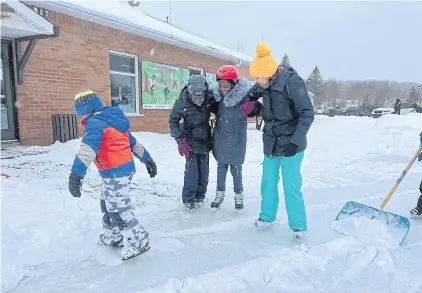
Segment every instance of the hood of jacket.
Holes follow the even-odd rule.
[[[268,88],[275,90],[283,91],[283,90],[286,85],[288,79],[293,75],[297,75],[297,71],[293,68],[291,66],[285,65],[287,66],[282,66],[280,65],[275,75],[271,78],[270,83]]]
[[[129,131],[130,127],[130,123],[127,117],[126,117],[121,109],[117,107],[113,107],[107,106],[98,112],[92,114],[87,120],[90,119],[98,119],[103,121],[111,126],[120,132],[125,132]]]
[[[245,78],[241,78],[238,82],[230,91],[227,95],[223,96],[223,94],[218,87],[215,89],[214,93],[215,99],[218,103],[222,101],[225,106],[230,108],[234,107],[240,103],[245,97],[248,91],[251,87],[251,86],[250,82],[246,79]]]

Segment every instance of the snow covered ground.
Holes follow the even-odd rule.
[[[175,141],[167,134],[135,133],[136,137],[147,147],[158,165],[158,176],[152,180],[148,177],[144,165],[138,162],[131,193],[137,216],[151,236],[151,251],[123,264],[118,251],[96,244],[101,230],[101,217],[99,201],[100,179],[92,165],[84,182],[82,199],[75,199],[68,193],[67,186],[69,171],[80,140],[45,147],[16,147],[3,152],[1,157],[16,156],[1,161],[2,172],[9,174],[10,178],[1,180],[1,214],[2,292],[123,292],[150,293],[203,292],[422,292],[421,263],[422,241],[422,220],[412,220],[409,234],[401,247],[393,247],[382,241],[365,242],[354,233],[348,237],[333,230],[332,222],[346,201],[354,200],[377,208],[395,182],[417,148],[422,124],[422,116],[416,113],[404,116],[390,115],[376,119],[361,117],[317,117],[309,134],[309,145],[303,165],[303,190],[308,212],[309,231],[303,245],[295,243],[287,225],[284,201],[280,201],[278,224],[267,230],[256,231],[253,226],[260,208],[260,180],[263,160],[261,134],[250,125],[246,162],[244,166],[245,210],[239,213],[234,210],[231,178],[229,174],[227,198],[220,212],[212,213],[208,205],[216,190],[216,161],[211,157],[210,183],[205,208],[189,214],[182,208],[180,195],[183,182],[184,159],[178,155]],[[415,205],[419,194],[418,188],[422,175],[422,163],[416,162],[385,209],[406,216]],[[375,239],[380,231],[375,228],[370,231]]]

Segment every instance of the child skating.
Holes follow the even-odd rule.
[[[416,207],[411,210],[410,213],[410,218],[422,218],[422,180],[419,187],[419,190],[421,194],[418,199]],[[420,134],[420,147],[422,147],[422,131]],[[421,152],[418,157],[418,161],[422,161],[422,152]]]
[[[245,160],[247,136],[247,118],[242,114],[241,107],[245,101],[247,93],[251,86],[248,80],[244,79],[239,79],[239,70],[234,66],[230,65],[226,65],[219,68],[216,75],[219,86],[214,92],[215,98],[219,104],[218,113],[213,134],[213,155],[218,163],[217,170],[217,182],[216,195],[214,200],[211,204],[211,208],[219,208],[225,199],[226,185],[226,178],[229,167],[233,180],[235,205],[235,209],[240,210],[244,208],[243,203],[243,197],[242,166]]]
[[[69,179],[69,191],[75,197],[81,197],[82,181],[92,160],[97,168],[102,179],[102,190],[100,200],[100,204],[103,215],[102,220],[104,233],[100,235],[100,243],[114,247],[125,247],[122,251],[122,259],[127,260],[149,250],[149,239],[148,234],[138,221],[132,211],[130,194],[129,194],[132,177],[135,172],[135,166],[132,154],[145,164],[151,179],[157,175],[157,167],[147,150],[137,141],[130,131],[130,122],[118,107],[105,107],[98,95],[91,90],[83,90],[75,95],[74,106],[77,117],[82,117],[85,130],[79,150],[74,160]]]
[[[177,141],[180,156],[185,156],[186,160],[184,176],[184,184],[182,194],[183,203],[187,209],[193,210],[203,205],[207,190],[209,175],[209,153],[211,150],[211,127],[209,121],[211,112],[216,113],[217,107],[213,93],[208,87],[208,83],[203,75],[191,75],[187,84],[182,90],[178,99],[175,103],[169,117],[169,122],[171,134]],[[182,124],[178,123],[183,119]]]

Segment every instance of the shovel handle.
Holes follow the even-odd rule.
[[[388,194],[382,203],[381,202],[380,209],[382,210],[390,199],[393,194],[396,190],[403,179],[415,161],[422,150],[422,147],[418,147],[417,151],[415,153],[406,167],[403,171],[401,175]]]

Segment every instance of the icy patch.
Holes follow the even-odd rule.
[[[330,225],[332,229],[344,235],[353,237],[358,241],[364,243],[368,245],[390,249],[394,249],[400,246],[401,239],[395,235],[393,235],[393,231],[386,226],[383,222],[376,219],[371,219],[364,217],[349,217],[335,221],[333,221]]]

